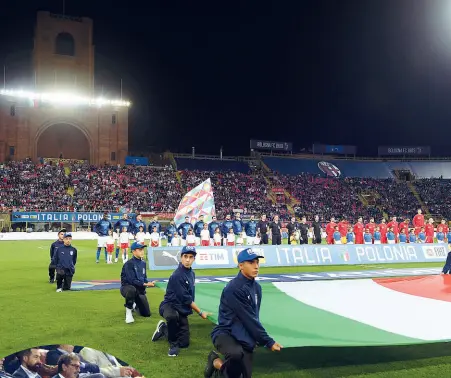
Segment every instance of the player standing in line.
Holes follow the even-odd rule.
[[[114,251],[115,244],[115,240],[113,235],[113,231],[111,230],[108,231],[108,236],[106,242],[107,253],[108,253],[107,259],[107,263],[110,264],[112,263],[112,254]]]
[[[107,264],[107,257],[106,240],[108,236],[108,231],[112,229],[112,226],[107,212],[106,211],[103,215],[103,219],[102,219],[96,224],[94,228],[94,232],[96,232],[98,236],[97,250],[96,255],[96,263],[100,263],[99,262],[101,250],[103,247],[105,251],[105,261]]]
[[[260,285],[256,280],[259,270],[259,259],[264,257],[255,253],[250,247],[241,251],[237,257],[240,271],[237,276],[228,283],[223,290],[220,301],[218,319],[218,324],[213,330],[211,336],[214,347],[226,358],[222,360],[215,351],[210,352],[204,374],[206,378],[212,377],[214,372],[218,372],[221,376],[233,378],[250,378],[252,374],[252,361],[253,353],[257,345],[263,346],[273,351],[280,351],[283,347],[273,340],[267,333],[260,321],[259,316],[262,297],[262,290]]]
[[[175,224],[174,220],[171,220],[165,231],[165,234],[167,238],[167,242],[169,246],[172,246],[172,241],[173,237],[177,234],[177,228]]]
[[[203,228],[200,233],[200,238],[201,246],[209,246],[210,244],[210,233],[208,229],[208,225],[209,224],[205,223],[203,224]]]
[[[433,222],[434,222],[432,218],[429,218],[428,222],[425,227],[426,237],[426,243],[433,243],[434,241],[434,226]]]
[[[128,214],[124,212],[122,219],[118,220],[115,224],[114,226],[115,236],[114,234],[117,243],[116,247],[115,256],[115,261],[117,264],[119,256],[120,248],[119,236],[122,231],[124,227],[126,227],[128,232],[132,232],[132,225],[129,219],[128,218]]]
[[[124,263],[128,261],[128,257],[129,239],[129,233],[126,227],[123,227],[122,231],[119,236],[120,246],[122,258],[122,262]],[[143,239],[143,243],[144,245],[144,241]]]
[[[204,216],[202,215],[200,215],[197,222],[195,224],[193,228],[194,228],[195,239],[196,245],[200,245],[201,243],[201,232],[204,228],[204,225],[207,223],[204,223]],[[207,226],[208,228],[208,223]]]
[[[227,245],[227,240],[228,234],[230,229],[233,228],[233,221],[232,223],[230,214],[227,214],[225,219],[221,226],[221,230],[223,239],[223,245]]]
[[[334,238],[333,236],[335,231],[335,227],[338,225],[335,222],[335,218],[333,217],[332,216],[330,222],[326,225],[326,229],[325,231],[327,236],[326,239],[327,244],[333,244],[334,240]]]
[[[210,238],[213,246],[214,244],[214,236],[217,228],[218,229],[220,230],[221,226],[219,222],[217,222],[217,220],[216,216],[212,216],[212,221],[208,224],[208,228],[210,233]]]
[[[254,243],[254,238],[256,237],[257,229],[257,223],[254,218],[254,215],[250,215],[250,219],[245,225],[244,230],[245,228],[246,238],[246,244],[249,245],[253,245]]]
[[[447,220],[443,219],[441,221],[440,227],[442,227],[442,230],[445,235],[445,238],[449,230],[448,224],[447,226],[446,221]]]
[[[383,217],[380,224],[379,223],[379,227],[381,234],[381,242],[382,244],[386,244],[387,242],[387,236],[386,238],[387,232],[387,226],[386,221]]]
[[[185,218],[185,222],[182,223],[178,226],[177,231],[181,236],[181,245],[187,245],[186,239],[189,230],[193,230],[193,227],[189,220],[190,219],[187,215]]]
[[[364,231],[363,218],[359,216],[358,221],[354,226],[355,243],[358,244],[363,244],[363,229]]]
[[[219,228],[217,228],[214,233],[213,238],[214,247],[215,246],[221,246],[221,239],[222,241],[221,233]]]
[[[424,221],[424,216],[421,209],[418,209],[417,213],[418,214],[414,216],[413,220],[413,224],[415,228],[415,233],[417,236],[420,232],[422,227],[424,227],[425,219]]]
[[[369,233],[373,236],[377,225],[376,224],[374,218],[375,217],[371,217],[369,223],[368,222],[365,226],[365,229],[367,229]]]
[[[167,334],[168,341],[170,346],[167,356],[174,357],[178,356],[180,348],[188,348],[190,341],[190,337],[188,317],[194,311],[200,315],[203,319],[207,319],[208,313],[204,313],[195,303],[195,274],[192,268],[196,255],[196,248],[186,246],[182,248],[180,256],[181,260],[178,267],[171,275],[168,282],[164,298],[159,307],[159,313],[167,322],[160,321],[152,337],[152,341],[158,341]]]
[[[392,219],[392,221],[387,224],[388,228],[391,228],[393,233],[394,233],[395,237],[395,244],[398,240],[399,232],[399,225],[397,221],[397,217],[395,216],[393,216]]]
[[[158,216],[156,214],[153,219],[149,224],[148,228],[148,232],[150,235],[153,231],[154,233],[154,228],[156,228],[156,231],[159,235],[161,232],[161,225],[158,220]]]
[[[63,246],[64,244],[63,237],[64,239],[64,234],[66,233],[66,229],[61,229],[58,233],[58,239],[50,245],[50,262],[48,270],[49,274],[49,284],[53,284],[55,280],[55,267],[52,263],[52,260],[54,255],[57,248]]]
[[[155,226],[154,226],[150,235],[150,243],[151,247],[161,247],[160,234],[157,230],[157,227]]]
[[[345,216],[343,216],[343,217],[338,223],[338,231],[340,232],[341,236],[341,244],[345,244],[346,242],[346,236],[348,225],[348,223]]]
[[[237,238],[241,235],[242,232],[244,227],[241,219],[241,215],[238,211],[234,216],[235,219],[232,222],[232,226],[234,233]]]

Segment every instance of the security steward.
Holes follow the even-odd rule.
[[[208,313],[204,312],[198,307],[194,301],[195,297],[195,274],[191,266],[195,262],[196,252],[195,247],[190,246],[186,246],[181,250],[180,257],[181,261],[178,267],[171,275],[168,282],[164,298],[160,305],[159,310],[161,316],[166,320],[167,332],[167,336],[170,347],[168,353],[168,357],[176,357],[179,353],[179,348],[188,348],[190,341],[190,336],[188,318],[194,311],[204,319],[207,319]],[[157,341],[166,333],[162,331],[164,322],[161,321],[157,326],[157,329],[152,338],[152,341]]]
[[[279,216],[275,215],[272,222],[268,225],[270,232],[271,230],[271,235],[272,245],[281,245],[281,224],[279,220]]]
[[[288,239],[288,244],[291,244],[291,240],[290,238],[292,234],[296,232],[299,228],[299,226],[297,222],[295,217],[291,217],[291,222],[287,224],[286,229],[287,227]]]
[[[53,284],[55,280],[55,267],[56,266],[52,265],[52,260],[55,252],[57,248],[63,246],[64,244],[63,239],[65,232],[66,234],[66,229],[62,228],[58,233],[58,239],[50,245],[50,256],[49,275],[49,284]]]
[[[259,271],[259,259],[264,257],[255,253],[250,247],[241,251],[237,257],[240,271],[237,276],[228,283],[223,290],[220,300],[218,319],[218,324],[213,330],[211,335],[214,346],[224,357],[222,360],[215,351],[210,352],[204,374],[208,378],[216,371],[222,376],[230,378],[251,378],[253,353],[257,345],[264,346],[272,351],[280,351],[283,347],[273,340],[267,333],[259,319],[259,315],[262,297],[262,290],[260,284],[255,280]]]
[[[125,299],[126,318],[125,321],[128,324],[134,322],[133,311],[137,306],[141,316],[146,317],[150,317],[151,315],[149,304],[146,295],[146,287],[155,287],[155,281],[149,282],[147,278],[146,267],[146,263],[143,259],[146,245],[140,242],[134,242],[130,248],[134,256],[123,265],[121,273],[121,284],[120,293]]]
[[[63,246],[58,247],[55,251],[51,264],[55,266],[56,270],[56,276],[57,288],[56,292],[60,292],[70,290],[73,277],[75,273],[75,267],[77,260],[77,249],[71,245],[72,237],[71,233],[66,232],[63,236]]]

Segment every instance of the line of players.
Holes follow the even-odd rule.
[[[446,223],[446,219],[442,219],[435,232],[434,222],[433,218],[429,218],[427,224],[420,208],[413,219],[413,226],[410,225],[410,220],[405,218],[403,222],[398,223],[396,215],[391,220],[388,224],[385,219],[382,219],[380,224],[376,224],[373,217],[368,223],[364,225],[362,217],[358,218],[358,222],[351,227],[345,218],[337,223],[334,217],[330,221],[326,227],[326,238],[327,244],[384,244],[407,243],[434,243],[434,235],[439,243],[451,242],[451,231]]]
[[[253,214],[245,224],[241,219],[241,215],[236,213],[233,220],[229,214],[221,224],[213,217],[210,223],[205,223],[203,215],[199,216],[198,221],[193,225],[190,221],[189,217],[185,217],[185,221],[177,227],[172,220],[164,232],[170,246],[216,246],[225,245],[230,246],[268,244],[268,236],[272,236],[273,244],[281,244],[281,225],[277,214],[271,222],[266,220],[266,215],[262,215],[260,221],[255,221]],[[113,262],[113,254],[115,250],[115,257],[114,262],[118,262],[120,252],[124,264],[128,259],[128,251],[131,240],[143,243],[146,239],[150,240],[149,246],[154,247],[161,246],[161,232],[162,228],[156,215],[147,227],[141,215],[137,214],[135,220],[130,220],[127,214],[123,214],[122,218],[113,225],[109,219],[108,213],[104,213],[103,217],[95,226],[93,231],[97,233],[98,239],[96,259],[97,264],[100,258],[101,250],[105,248],[105,260],[108,264]]]

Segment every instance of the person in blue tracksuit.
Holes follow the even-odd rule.
[[[167,238],[168,244],[171,244],[172,240],[172,239],[177,232],[177,228],[175,224],[174,220],[171,220],[165,231],[165,234]]]
[[[195,237],[199,239],[200,241],[200,234],[204,227],[204,216],[202,215],[200,215],[197,222],[195,224],[193,230],[194,228],[194,231]]]
[[[143,231],[145,234],[146,230],[146,223],[142,220],[142,216],[139,212],[138,214],[137,212],[135,220],[132,222],[131,227],[131,233],[135,236],[140,231],[140,227],[143,227]]]
[[[246,223],[244,227],[247,239],[246,244],[249,245],[254,245],[254,240],[256,236],[257,232],[257,223],[254,218],[254,215],[250,215],[250,220]]]
[[[152,337],[152,341],[157,341],[166,335],[170,346],[167,356],[176,357],[179,353],[179,348],[188,348],[190,341],[190,336],[188,318],[194,311],[200,315],[203,319],[207,319],[208,313],[203,312],[195,303],[195,274],[191,267],[194,262],[196,255],[196,247],[186,246],[181,249],[180,257],[181,261],[178,267],[171,275],[168,282],[164,298],[160,305],[159,310],[160,314],[167,322],[160,321]]]
[[[102,219],[94,226],[94,231],[98,236],[98,240],[96,256],[96,263],[99,263],[101,249],[104,248],[105,258],[105,262],[107,262],[108,256],[107,252],[106,243],[109,234],[109,230],[112,230],[112,226],[109,218],[108,213],[105,212]]]
[[[66,233],[66,229],[61,229],[58,233],[58,239],[50,245],[50,262],[48,272],[49,270],[49,283],[53,284],[55,280],[55,267],[56,266],[52,265],[52,260],[54,255],[57,248],[63,246],[64,244],[63,238],[65,233]]]
[[[153,220],[149,223],[148,230],[148,231],[150,235],[153,231],[154,226],[155,227],[157,228],[156,232],[160,234],[161,230],[161,225],[158,221],[158,216],[154,216]]]
[[[187,216],[185,218],[185,222],[181,223],[178,227],[177,230],[179,234],[180,235],[181,235],[183,242],[186,243],[186,237],[190,229],[193,230],[193,227],[189,220],[191,219]]]
[[[387,243],[390,244],[395,244],[396,242],[396,237],[393,231],[393,228],[389,228],[389,229],[386,235],[387,239]]]
[[[134,256],[123,265],[121,273],[121,284],[120,293],[125,299],[126,317],[125,322],[129,324],[134,322],[133,314],[132,312],[137,305],[141,316],[146,317],[150,317],[151,315],[149,304],[146,295],[146,288],[155,286],[155,281],[149,282],[147,278],[146,268],[146,264],[144,260],[144,250],[147,246],[145,244],[138,242],[134,242],[130,248]]]
[[[56,277],[57,287],[56,291],[59,292],[70,290],[73,277],[75,273],[75,268],[77,261],[77,249],[71,245],[72,237],[71,233],[65,233],[63,237],[64,245],[57,248],[53,257],[52,262],[56,269]]]
[[[114,230],[118,236],[122,231],[125,226],[129,233],[132,231],[131,228],[132,224],[128,217],[128,213],[124,213],[122,219],[121,219],[116,222],[114,226]],[[117,245],[115,251],[116,261],[119,257],[120,245]]]
[[[227,244],[226,243],[227,236],[231,227],[233,230],[233,222],[232,222],[230,214],[227,214],[226,217],[221,226],[221,232],[223,239],[223,245]]]
[[[436,238],[438,243],[444,243],[445,237],[445,235],[441,226],[440,228],[439,226],[438,231],[436,235]]]
[[[240,271],[237,276],[228,283],[223,290],[220,300],[218,319],[218,324],[213,330],[211,334],[213,345],[224,356],[222,360],[215,351],[210,352],[204,372],[204,377],[211,377],[216,371],[223,376],[233,378],[250,378],[252,374],[252,355],[257,345],[264,346],[272,351],[280,351],[283,347],[270,337],[261,323],[259,317],[262,295],[262,290],[260,285],[256,280],[259,270],[259,259],[264,257],[255,253],[250,247],[241,251],[237,258]]]
[[[232,226],[235,236],[241,236],[243,229],[243,223],[241,219],[241,215],[240,213],[236,213],[235,215],[235,219],[232,222]]]
[[[212,216],[212,221],[209,223],[208,228],[210,234],[210,238],[213,239],[214,235],[215,232],[217,228],[220,228],[220,224],[217,220],[216,216]]]

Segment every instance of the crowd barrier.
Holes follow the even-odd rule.
[[[252,248],[256,253],[265,257],[261,261],[261,266],[272,267],[328,265],[350,265],[384,263],[443,262],[446,258],[448,251],[448,244],[399,244],[395,245],[334,245],[330,246],[324,245],[313,245],[292,247],[287,245],[273,246],[257,246]],[[196,247],[197,255],[192,268],[198,269],[219,268],[233,268],[237,266],[237,254],[246,247]],[[168,270],[178,266],[181,247],[148,248],[148,262],[150,270]]]

